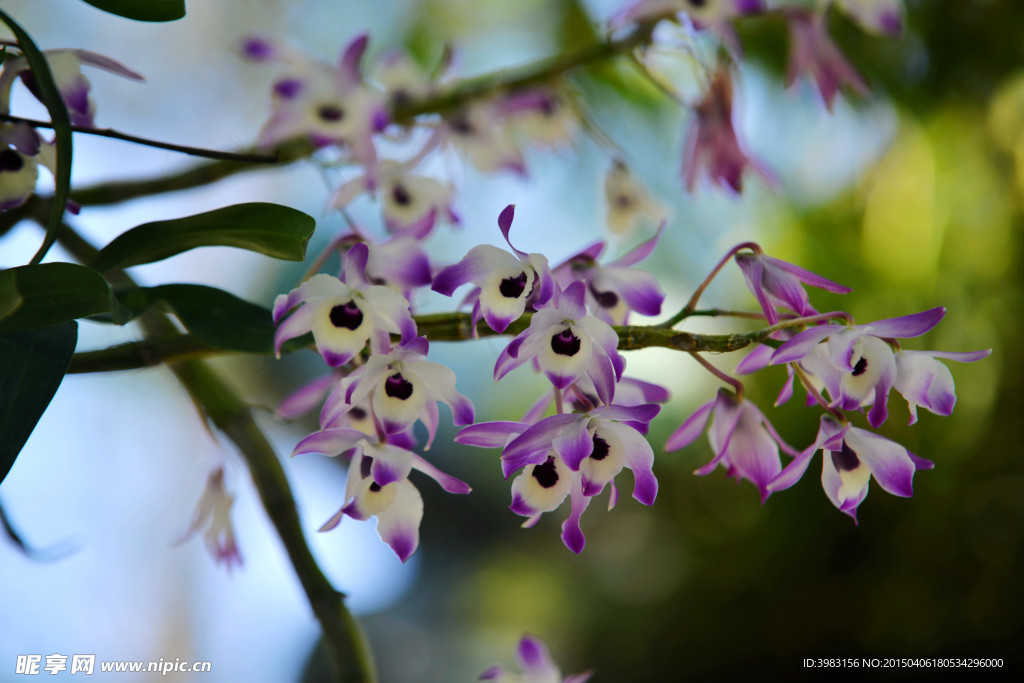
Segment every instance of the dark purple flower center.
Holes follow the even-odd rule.
[[[633,198],[627,194],[618,194],[614,199],[614,204],[618,207],[622,209],[627,209],[631,207],[634,202]]]
[[[408,206],[412,201],[412,196],[404,185],[396,182],[392,189],[391,195],[394,202],[400,206]]]
[[[374,481],[370,484],[369,489],[370,492],[375,492],[373,493],[379,492],[382,488],[379,484]]]
[[[303,86],[302,81],[292,78],[286,78],[275,83],[274,88],[274,92],[279,96],[287,100],[294,99],[299,93]]]
[[[698,8],[706,6],[708,0],[688,0],[689,4],[693,6]]]
[[[393,107],[398,108],[410,104],[413,99],[409,92],[407,90],[399,88],[394,91],[391,95],[391,100]]]
[[[499,292],[506,298],[515,299],[521,296],[525,288],[527,280],[527,273],[523,271],[515,277],[506,278],[501,281],[499,285]]]
[[[572,357],[580,350],[581,343],[580,339],[575,336],[568,327],[561,332],[551,337],[551,348],[557,354]]]
[[[404,400],[408,399],[413,393],[413,385],[402,376],[400,372],[385,379],[385,394],[389,397]]]
[[[353,300],[346,303],[334,306],[331,310],[329,315],[330,321],[335,327],[353,330],[357,329],[361,324],[363,320],[363,313]]]
[[[541,487],[547,489],[556,485],[559,480],[559,476],[556,469],[554,457],[549,456],[545,463],[535,466],[533,470],[532,475]]]
[[[619,298],[617,294],[611,291],[603,292],[597,291],[592,284],[588,287],[599,305],[603,308],[610,309],[615,307],[619,303]]]
[[[862,357],[856,363],[852,372],[852,375],[856,377],[861,375],[867,370],[868,364],[866,358]]]
[[[0,152],[0,172],[16,172],[20,170],[24,167],[24,161],[21,155],[12,149],[8,148]]]
[[[317,111],[318,116],[323,120],[329,122],[336,122],[341,120],[344,118],[345,114],[344,110],[337,105],[327,104],[319,107]]]
[[[353,407],[349,412],[350,417],[355,420],[361,420],[367,417],[367,413],[364,409],[357,407]]]
[[[558,99],[554,97],[545,97],[540,103],[539,109],[543,115],[550,116],[558,111],[560,103]]]
[[[833,464],[839,472],[846,471],[851,471],[857,468],[860,464],[860,460],[854,451],[844,442],[841,451],[832,451],[831,456]]]
[[[449,125],[454,132],[463,135],[472,135],[475,131],[474,127],[465,113],[460,113],[453,116],[449,121]]]
[[[609,446],[606,441],[595,434],[592,439],[593,443],[593,450],[590,456],[591,459],[599,461],[605,459],[609,454]]]
[[[364,456],[360,462],[360,474],[363,479],[367,478],[371,475],[373,459],[370,457]]]

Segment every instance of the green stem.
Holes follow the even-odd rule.
[[[239,353],[211,346],[188,334],[162,334],[142,341],[125,343],[99,350],[75,353],[68,371],[73,374],[138,369],[169,363]],[[683,332],[656,326],[616,326],[615,330],[619,337],[619,351],[628,351],[654,347],[667,348],[683,352],[706,352],[719,353],[737,351],[755,343],[762,343],[777,347],[783,343],[769,338],[772,328],[746,333],[714,335]],[[496,333],[481,321],[478,325],[476,337],[472,332],[472,315],[462,312],[415,316],[418,332],[433,342],[451,342],[518,334],[529,326],[531,315],[527,314],[511,324],[503,334]],[[265,356],[273,352],[268,349]]]
[[[630,33],[619,39],[599,42],[572,53],[538,61],[519,69],[499,71],[456,83],[442,93],[398,107],[392,112],[392,121],[407,125],[420,115],[448,111],[474,99],[484,98],[502,91],[513,91],[546,82],[572,69],[606,60],[650,42],[654,23],[641,23]],[[72,199],[82,205],[106,205],[151,195],[203,186],[235,174],[266,167],[225,160],[196,165],[178,173],[151,179],[104,183],[73,192]],[[278,165],[284,165],[309,156],[314,150],[308,142],[303,140],[291,140],[272,152],[278,159]],[[252,149],[239,152],[244,155],[255,154],[258,150]]]

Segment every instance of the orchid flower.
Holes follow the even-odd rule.
[[[499,105],[505,116],[509,118],[515,128],[525,139],[536,147],[543,150],[551,150],[563,148],[570,143],[578,128],[578,115],[561,88],[545,87],[518,92],[510,95],[501,100]]]
[[[798,361],[824,382],[833,404],[843,410],[855,410],[870,405],[868,420],[872,427],[879,427],[888,417],[887,403],[889,391],[896,380],[897,370],[894,351],[885,339],[917,337],[934,328],[945,314],[945,308],[938,307],[917,314],[882,320],[862,325],[847,326],[835,324],[818,325],[795,335],[772,354],[771,364]],[[816,352],[816,347],[826,340],[827,346]]]
[[[455,389],[456,378],[454,372],[441,364],[426,360],[429,345],[426,337],[417,337],[393,348],[388,354],[374,353],[365,365],[358,368],[340,382],[325,402],[321,416],[321,424],[332,424],[341,415],[348,412],[361,401],[370,400],[374,414],[387,434],[405,431],[417,420],[422,420],[427,427],[429,436],[427,448],[434,438],[438,422],[437,401],[444,402],[452,410],[454,425],[466,425],[473,422],[474,412],[472,403]]]
[[[144,81],[144,77],[115,60],[97,53],[80,49],[60,49],[43,51],[55,83],[67,108],[71,125],[87,128],[95,127],[95,104],[90,95],[91,84],[82,72],[82,65],[96,67],[131,80]],[[8,56],[0,73],[0,113],[9,113],[11,90],[15,79],[20,76],[27,87],[38,99],[42,99],[27,60],[22,56],[13,57]]]
[[[633,407],[651,403],[666,403],[670,397],[670,392],[663,386],[635,378],[623,376],[616,386],[615,399],[616,406]],[[565,405],[571,407],[573,411],[583,413],[592,409],[600,403],[593,381],[586,375],[582,375],[571,385],[562,390],[562,395]],[[523,417],[523,423],[534,424],[541,419],[553,400],[552,392],[544,392],[542,396]],[[646,435],[649,429],[649,423],[637,422],[631,425],[642,434]]]
[[[574,281],[581,280],[586,283],[586,303],[595,316],[612,325],[626,325],[631,311],[648,316],[660,315],[664,295],[655,277],[648,272],[630,267],[649,257],[656,246],[661,233],[661,227],[655,235],[620,258],[602,266],[596,262],[607,245],[604,241],[598,242],[583,250],[552,270],[556,282],[563,288],[569,287]]]
[[[792,85],[800,74],[807,74],[813,77],[827,108],[830,112],[836,95],[842,89],[847,88],[866,98],[871,92],[865,80],[848,61],[829,35],[824,14],[795,10],[786,14],[790,35],[790,55],[786,78],[787,87]]]
[[[523,177],[526,173],[525,161],[499,103],[477,100],[446,116],[437,134],[438,142],[448,142],[480,172],[487,173],[506,170]]]
[[[606,174],[604,182],[604,194],[607,213],[607,223],[610,230],[617,235],[631,234],[645,219],[664,222],[665,210],[662,206],[652,199],[648,192],[633,176],[623,162],[616,160]]]
[[[912,482],[915,471],[919,469],[931,469],[935,463],[911,453],[901,445],[863,429],[840,423],[829,415],[823,415],[816,441],[788,465],[768,486],[770,492],[788,489],[802,477],[815,453],[820,449],[823,455],[822,486],[833,505],[856,521],[857,508],[867,495],[871,477],[886,491],[900,497],[912,497]]]
[[[850,288],[841,285],[797,266],[764,254],[743,252],[735,255],[735,260],[742,272],[748,287],[757,299],[770,325],[778,323],[780,319],[778,308],[789,308],[801,316],[810,316],[818,313],[810,304],[809,299],[803,285],[811,285],[833,293],[844,294],[851,292]]]
[[[599,399],[606,404],[610,404],[614,396],[616,382],[620,381],[626,360],[617,352],[618,336],[611,326],[594,316],[585,314],[585,284],[577,281],[559,295],[553,304],[534,313],[527,329],[515,337],[501,353],[495,365],[494,376],[496,381],[515,368],[535,358],[540,368],[557,389],[563,389],[585,374],[593,381]]]
[[[205,489],[198,503],[189,528],[182,541],[206,527],[204,538],[207,546],[216,561],[224,563],[230,571],[233,565],[241,566],[242,562],[230,517],[230,511],[235,498],[226,492],[224,485],[224,467],[217,467],[209,475]]]
[[[321,527],[320,532],[336,528],[345,514],[360,521],[372,516],[378,517],[378,534],[392,548],[404,563],[418,547],[418,531],[423,512],[422,500],[417,489],[407,480],[410,471],[415,469],[434,479],[446,492],[457,494],[470,493],[470,487],[460,480],[443,472],[417,454],[393,443],[379,441],[377,437],[354,429],[334,428],[315,432],[299,442],[292,454],[321,453],[329,455],[350,454],[352,459],[349,467],[344,506]]]
[[[910,413],[910,424],[917,422],[917,407],[921,406],[937,415],[950,416],[956,401],[955,389],[952,376],[946,366],[936,359],[940,358],[964,362],[974,362],[990,355],[992,349],[969,352],[910,351],[902,350],[895,353],[896,367],[896,377],[894,388],[907,400]]]
[[[759,173],[771,186],[776,183],[772,174],[758,162],[749,157],[743,150],[738,140],[733,120],[733,88],[732,79],[727,69],[721,67],[716,71],[706,96],[694,107],[694,114],[685,145],[682,173],[687,191],[692,192],[696,182],[698,171],[705,169],[710,180],[717,185],[730,188],[737,193],[742,191],[742,172],[748,166]]]
[[[271,116],[259,134],[260,145],[271,147],[296,136],[306,136],[317,148],[334,144],[347,145],[355,159],[365,166],[372,166],[376,158],[371,135],[384,129],[389,121],[383,94],[364,82],[359,65],[368,42],[366,33],[357,36],[346,46],[336,66],[255,36],[246,40],[243,46],[243,55],[255,61],[277,60],[285,64],[288,72],[276,81],[273,87]]]
[[[443,217],[452,222],[458,222],[458,217],[451,207],[454,190],[451,184],[442,182],[430,177],[411,174],[409,165],[389,160],[379,162],[365,173],[339,186],[329,201],[331,208],[342,208],[366,191],[373,191],[380,201],[386,227],[391,234],[401,237],[411,237],[417,240],[423,239],[430,234],[438,220]]]
[[[456,264],[442,269],[435,278],[431,289],[449,297],[461,285],[471,283],[477,286],[466,299],[474,303],[472,318],[474,331],[481,315],[493,330],[500,333],[525,313],[527,305],[544,305],[554,293],[554,282],[545,256],[535,253],[528,254],[515,248],[508,239],[516,205],[509,205],[499,215],[498,226],[514,255],[490,245],[474,246],[463,259]]]
[[[284,341],[312,332],[317,349],[329,366],[338,367],[346,363],[370,341],[374,351],[386,351],[390,346],[389,334],[400,334],[403,342],[415,336],[416,327],[409,311],[408,301],[398,291],[383,285],[369,285],[366,279],[368,249],[364,242],[353,246],[343,258],[344,282],[327,274],[317,274],[286,295],[279,295],[274,303],[273,318],[278,327],[275,336],[275,352],[279,356]],[[300,307],[283,320],[296,306]]]
[[[516,655],[522,674],[515,674],[498,665],[488,669],[479,676],[479,680],[495,683],[585,683],[593,676],[591,672],[572,675],[563,679],[559,670],[553,661],[547,648],[543,642],[528,634],[523,636],[518,645]]]
[[[770,493],[768,485],[781,471],[779,447],[792,456],[797,457],[801,453],[788,445],[754,403],[743,399],[724,389],[720,389],[715,399],[699,407],[669,438],[665,447],[666,451],[678,450],[689,445],[698,437],[713,414],[714,421],[707,434],[714,456],[707,464],[696,470],[695,474],[703,476],[710,473],[720,464],[725,467],[729,476],[750,481],[758,488],[763,503]]]

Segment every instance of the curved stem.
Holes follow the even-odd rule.
[[[842,319],[848,324],[853,324],[853,317],[848,313],[841,311],[834,311],[828,313],[796,318],[791,318],[783,321],[759,331],[759,334],[767,336],[779,330],[791,327],[806,325],[837,319]]]
[[[275,164],[280,161],[276,155],[249,153],[234,153],[169,143],[135,136],[111,129],[99,129],[76,126],[70,126],[72,132],[111,138],[151,147],[175,151],[194,156],[247,163],[266,164]],[[0,113],[0,121],[19,122],[26,123],[35,128],[53,128],[53,124],[48,122]]]
[[[749,249],[758,254],[763,253],[762,247],[754,242],[743,242],[731,248],[723,257],[698,287],[690,299],[680,312],[668,320],[659,325],[663,327],[670,328],[691,314],[695,309],[700,298],[711,282],[734,255],[744,249]]]
[[[689,355],[693,358],[713,375],[722,381],[734,388],[738,399],[742,399],[744,392],[744,386],[742,382],[719,369],[695,352],[689,352]]]

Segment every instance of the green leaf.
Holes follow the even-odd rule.
[[[116,300],[106,281],[93,269],[71,263],[49,263],[16,267],[0,271],[0,333],[38,328],[99,313],[109,314],[112,320],[121,324],[129,319],[128,313]]]
[[[30,37],[17,23],[2,10],[0,10],[0,19],[11,29],[30,68],[40,97],[49,114],[55,135],[56,157],[55,187],[52,207],[47,220],[46,231],[42,245],[30,261],[31,265],[40,263],[56,239],[70,193],[72,150],[72,135],[70,119],[64,102],[54,80],[47,61]]]
[[[153,287],[120,290],[116,293],[120,301],[134,313],[138,314],[157,303],[166,304],[190,333],[208,345],[223,349],[253,353],[270,353],[273,349],[273,337],[275,329],[270,311],[217,288],[192,284],[171,284]]]
[[[57,325],[28,331],[14,332],[0,335],[0,483],[5,478],[32,431],[56,392],[63,378],[77,344],[77,322],[67,321]]]
[[[235,205],[180,219],[149,223],[138,226],[117,237],[97,254],[93,266],[100,272],[158,261],[197,247],[210,246],[232,246],[262,253],[279,259],[299,261],[304,259],[306,246],[315,226],[315,220],[306,214],[288,207],[267,203],[249,203]]]
[[[139,21],[156,22],[166,22],[183,18],[186,12],[184,0],[84,0],[86,3],[112,14]]]

